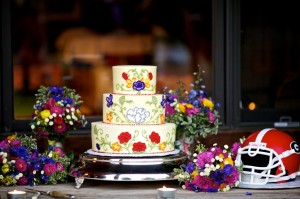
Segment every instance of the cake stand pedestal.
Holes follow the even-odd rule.
[[[155,156],[134,156],[112,155],[97,155],[86,152],[80,155],[79,159],[76,163],[71,165],[70,172],[69,174],[75,178],[76,188],[80,188],[83,183],[85,179],[99,180],[114,181],[155,181],[174,180],[173,168],[178,168],[189,159],[186,154],[178,150],[177,150],[172,153],[165,155],[160,154]]]

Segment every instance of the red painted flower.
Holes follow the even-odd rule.
[[[136,152],[141,152],[146,150],[146,148],[147,148],[145,143],[139,142],[137,142],[133,144],[133,146],[132,150]]]
[[[131,138],[131,134],[127,132],[122,132],[118,137],[120,144],[127,143]]]
[[[149,137],[151,141],[151,142],[158,143],[156,144],[160,143],[160,135],[157,133],[153,131]]]
[[[151,81],[153,79],[153,75],[150,71],[148,75],[148,76]]]
[[[122,75],[123,79],[127,80],[128,78],[128,77],[127,73],[123,72]]]

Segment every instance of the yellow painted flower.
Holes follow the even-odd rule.
[[[164,151],[166,147],[166,142],[161,142],[159,145],[159,150]]]
[[[206,98],[205,99],[204,97],[203,102],[204,107],[206,107],[210,109],[211,111],[214,107],[214,103],[210,100]]]
[[[181,103],[180,102],[179,107],[180,112],[185,113],[186,111],[185,105]]]
[[[135,77],[134,76],[131,80],[129,79],[126,80],[127,85],[125,86],[128,88],[132,88],[134,82],[136,82],[137,78]]]
[[[160,116],[160,123],[164,123],[165,121],[165,116],[166,115],[162,114]]]
[[[5,163],[2,167],[1,169],[3,174],[5,174],[10,171],[9,164]]]
[[[107,113],[106,114],[106,120],[110,122],[112,121],[113,117],[111,112]]]
[[[47,118],[51,115],[50,110],[44,110],[40,113],[42,118],[42,119],[46,119]]]
[[[144,82],[146,88],[149,88],[150,86],[150,79],[148,78],[147,77],[144,81],[144,78],[141,78],[140,81]]]
[[[112,148],[114,152],[115,151],[119,152],[121,149],[121,145],[117,142],[116,142],[112,144]]]

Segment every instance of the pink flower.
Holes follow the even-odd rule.
[[[208,115],[209,119],[211,123],[213,123],[215,119],[215,118],[214,114],[210,111],[209,110]]]
[[[237,142],[235,143],[234,143],[231,150],[232,154],[232,160],[235,160],[238,152],[238,150],[241,146],[241,144]]]
[[[210,152],[204,152],[199,154],[198,153],[196,164],[197,162],[198,167],[201,169],[205,168],[205,164],[209,164],[213,163],[211,161],[213,157],[214,159],[214,153]]]
[[[41,129],[37,128],[35,131],[40,135],[44,136],[48,136],[50,133],[46,131],[44,131]]]
[[[47,176],[51,176],[55,171],[56,173],[56,165],[52,163],[48,163],[44,165],[43,169],[44,171]]]
[[[56,164],[56,168],[59,173],[60,171],[60,173],[64,171],[64,167],[62,163],[61,162],[57,162]]]
[[[49,98],[51,99],[48,99],[47,103],[44,105],[44,109],[49,109],[54,106],[55,106],[56,102],[53,98]]]
[[[192,183],[196,184],[203,192],[207,192],[209,190],[207,189],[215,188],[214,184],[213,183],[212,179],[206,176],[203,176],[197,175],[195,179]]]
[[[50,108],[50,110],[51,114],[55,113],[59,115],[59,114],[63,114],[63,109],[61,107],[57,106],[54,106]]]
[[[15,163],[15,165],[16,169],[20,172],[25,172],[27,169],[27,165],[26,161],[21,158],[18,158]]]
[[[67,124],[64,123],[60,124],[54,125],[54,131],[60,134],[61,134],[66,131],[66,125]]]
[[[7,149],[9,147],[9,143],[7,139],[5,139],[0,142],[0,147],[4,148],[2,149]]]
[[[23,176],[20,178],[19,179],[17,182],[18,185],[27,185],[28,182],[26,177],[24,176]]]
[[[234,186],[235,184],[235,182],[237,182],[239,177],[239,173],[237,172],[236,167],[233,167],[234,170],[231,175],[226,176],[226,180],[228,185],[230,186]]]
[[[192,107],[194,108],[187,108],[186,110],[187,116],[191,116],[196,115],[200,112],[200,108]]]
[[[15,140],[17,139],[11,141],[11,144],[13,147],[17,147],[21,146],[21,141],[19,140]]]
[[[53,151],[59,154],[57,155],[60,157],[64,157],[65,155],[64,151],[59,147],[54,147]]]
[[[166,103],[165,109],[166,117],[168,117],[176,113],[176,110],[171,106],[169,105],[171,104]]]

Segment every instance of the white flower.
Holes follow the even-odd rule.
[[[73,121],[69,121],[69,124],[72,125],[73,125]]]
[[[35,129],[35,125],[32,124],[31,127],[31,129]]]
[[[224,145],[224,148],[227,149],[230,147],[228,145]]]
[[[68,115],[67,114],[66,119],[70,120],[72,118],[70,117],[72,116]]]
[[[58,116],[56,115],[58,114],[54,113],[52,115],[54,118]]]
[[[145,109],[146,108],[140,108],[136,107],[133,109],[129,109],[126,114],[127,119],[132,122],[138,124],[142,123],[150,116],[150,112]]]
[[[37,125],[40,125],[40,121],[37,121]]]
[[[3,164],[7,163],[7,159],[5,158],[3,158],[2,162]]]
[[[34,170],[33,172],[34,176],[36,174],[36,170]]]
[[[53,121],[50,121],[49,124],[51,126],[54,124]]]
[[[53,116],[51,115],[50,114],[49,119],[53,119]]]
[[[42,176],[44,174],[44,170],[41,170],[40,174],[41,172]]]
[[[49,122],[49,118],[47,118],[44,120],[47,124]]]
[[[73,106],[71,109],[72,112],[75,112],[75,108]]]

